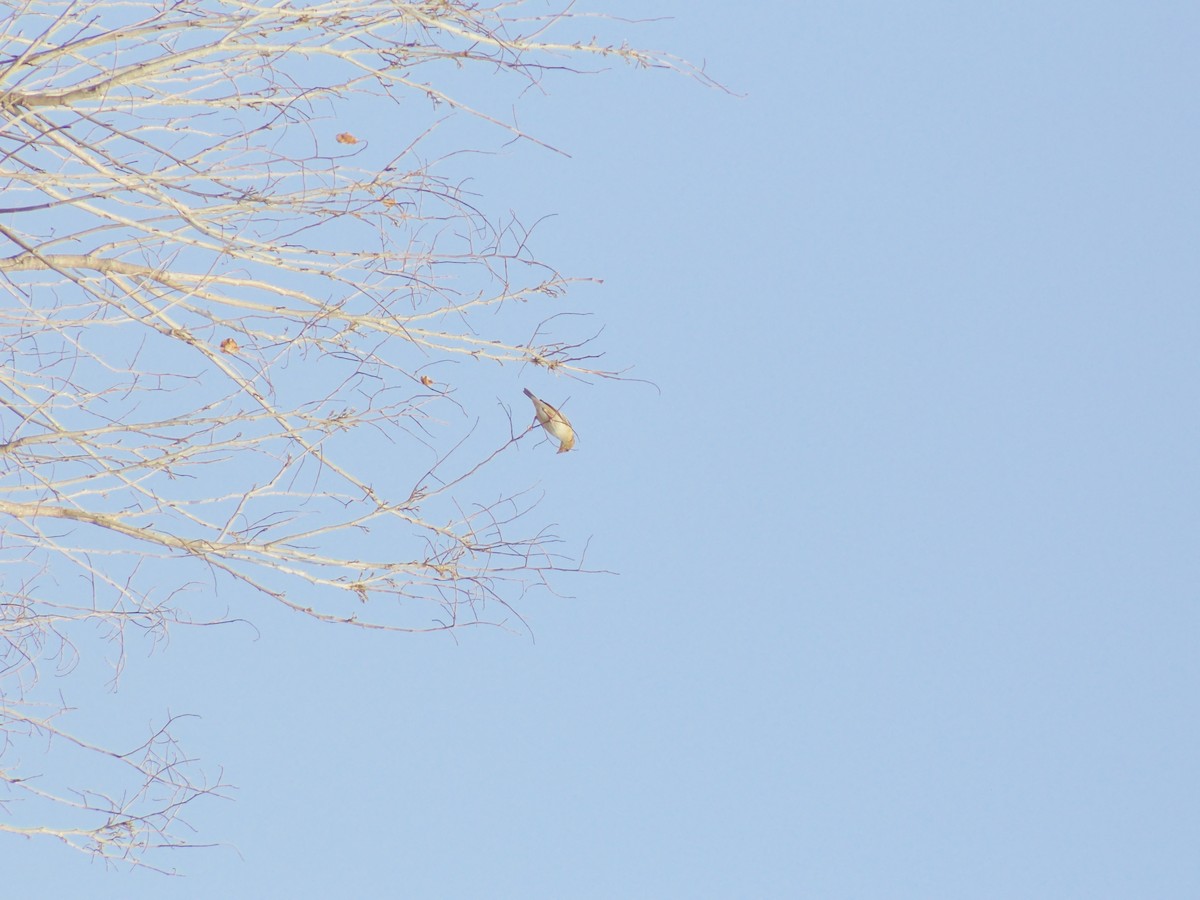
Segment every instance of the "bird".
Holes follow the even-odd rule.
[[[534,404],[536,416],[538,421],[548,434],[560,442],[558,453],[563,453],[571,450],[574,446],[576,438],[574,430],[567,418],[556,408],[538,398],[529,389],[524,389],[525,395],[529,397]]]

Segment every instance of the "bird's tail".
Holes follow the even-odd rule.
[[[526,387],[523,391],[525,395],[532,399],[536,399],[534,394]]]

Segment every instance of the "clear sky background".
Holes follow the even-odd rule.
[[[532,597],[523,608],[537,639],[490,630],[429,637],[384,636],[322,627],[259,602],[247,614],[260,629],[176,631],[166,650],[132,660],[121,693],[89,700],[89,717],[144,726],[167,710],[200,715],[181,729],[190,749],[237,787],[232,799],[195,805],[196,838],[223,845],[170,858],[187,877],[110,870],[48,842],[0,842],[5,897],[417,897],[1195,898],[1200,895],[1200,552],[1200,256],[1200,8],[1193,3],[764,3],[737,12],[726,3],[592,3],[593,8],[668,20],[626,29],[631,42],[702,61],[738,98],[669,74],[626,70],[553,81],[549,97],[528,96],[521,123],[573,158],[518,145],[479,161],[478,191],[527,220],[555,213],[536,233],[538,253],[566,272],[605,279],[577,293],[579,308],[595,310],[610,357],[661,387],[540,381],[551,403],[565,399],[582,436],[577,454],[531,444],[519,453],[522,480],[545,491],[541,514],[613,575],[569,580],[570,598]],[[497,387],[524,416],[520,372]]]

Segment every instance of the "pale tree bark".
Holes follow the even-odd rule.
[[[488,477],[500,457],[541,437],[523,400],[510,416],[490,379],[505,366],[535,378],[612,379],[568,295],[571,281],[534,256],[518,219],[489,216],[462,184],[470,171],[453,122],[487,123],[501,142],[539,143],[494,103],[498,75],[514,98],[556,70],[621,62],[706,76],[675,60],[589,39],[597,21],[542,4],[336,0],[313,2],[31,0],[0,4],[0,625],[1,831],[50,836],[103,858],[163,868],[155,849],[195,845],[179,820],[187,804],[224,786],[181,751],[168,722],[124,751],[95,745],[64,726],[73,663],[99,635],[109,640],[116,679],[132,634],[161,638],[173,627],[245,619],[251,598],[266,599],[321,622],[403,632],[522,625],[519,603],[531,588],[551,589],[552,575],[584,567],[536,517],[537,493]],[[95,758],[95,784],[82,786],[54,777],[53,759],[81,753]]]

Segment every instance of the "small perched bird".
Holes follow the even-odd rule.
[[[575,432],[567,418],[556,408],[538,398],[529,389],[524,389],[524,393],[530,398],[534,405],[537,419],[546,432],[560,442],[559,454],[572,449],[575,443]]]

